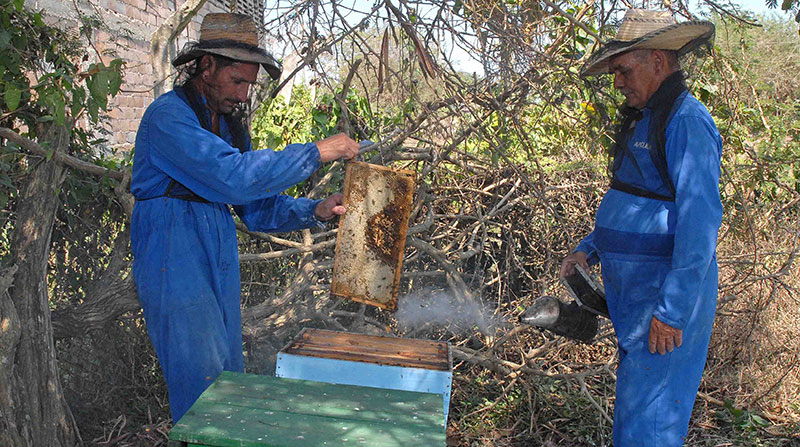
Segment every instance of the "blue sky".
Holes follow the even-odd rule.
[[[731,2],[741,6],[743,9],[748,10],[758,15],[771,15],[775,14],[781,16],[792,17],[780,9],[780,6],[783,0],[777,0],[778,7],[774,9],[769,9],[766,5],[765,0],[731,0]],[[706,11],[709,8],[705,7]]]

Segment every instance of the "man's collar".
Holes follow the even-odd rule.
[[[649,99],[645,107],[645,108],[653,110],[670,106],[674,100],[682,91],[687,89],[682,70],[677,70],[665,78],[657,89]]]

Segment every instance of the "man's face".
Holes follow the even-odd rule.
[[[638,109],[644,108],[650,98],[660,85],[663,79],[660,78],[661,66],[663,55],[659,55],[653,50],[634,50],[617,56],[611,59],[610,64],[611,71],[614,75],[614,87],[624,95],[628,106]]]
[[[259,64],[236,62],[223,68],[218,65],[212,59],[211,65],[202,76],[205,84],[204,93],[208,102],[209,109],[216,114],[230,114],[235,107],[247,100],[249,88],[256,81],[259,69]]]

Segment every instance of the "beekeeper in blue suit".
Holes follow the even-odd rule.
[[[280,195],[283,190],[308,178],[324,162],[340,158],[352,158],[358,151],[358,143],[341,134],[314,143],[290,145],[282,151],[251,150],[249,134],[237,108],[247,100],[249,87],[255,83],[261,65],[274,80],[280,76],[281,67],[266,51],[260,48],[255,25],[251,17],[235,14],[207,14],[202,22],[199,41],[188,44],[172,63],[180,71],[173,90],[157,98],[146,110],[137,133],[131,189],[136,199],[131,226],[134,278],[151,340],[155,348],[167,383],[172,419],[177,422],[222,370],[243,371],[240,299],[240,276],[236,231],[228,205],[252,231],[287,231],[312,227],[344,212],[341,193],[319,201]]]
[[[712,43],[714,24],[704,21],[676,22],[669,13],[643,10],[628,10],[615,37],[589,58],[582,71],[583,76],[613,73],[615,86],[626,98],[610,159],[611,186],[597,210],[594,229],[562,263],[560,276],[574,273],[576,263],[584,267],[600,262],[609,311],[618,342],[619,356],[613,434],[615,447],[642,446],[666,447],[683,445],[706,358],[716,304],[718,272],[715,250],[722,213],[719,191],[721,138],[708,110],[687,91],[678,57]]]

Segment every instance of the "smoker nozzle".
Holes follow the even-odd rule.
[[[592,341],[597,333],[598,328],[597,315],[582,308],[574,301],[567,304],[552,296],[541,296],[519,317],[521,323],[549,330],[559,335],[588,343]]]

